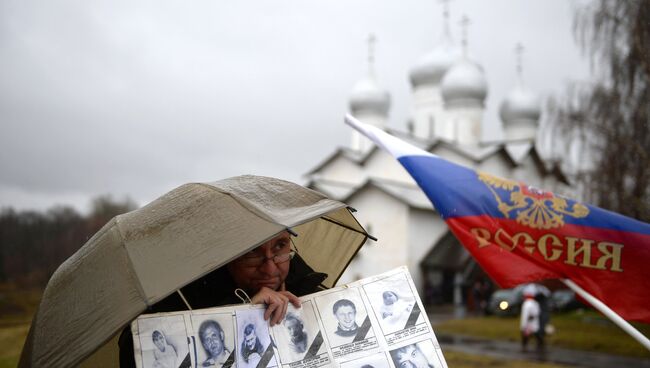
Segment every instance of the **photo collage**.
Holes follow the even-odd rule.
[[[385,273],[348,284],[301,297],[301,308],[296,308],[289,304],[285,318],[273,328],[264,320],[264,306],[246,304],[189,311],[142,315],[132,323],[136,365],[140,368],[214,367],[219,368],[312,368],[327,367],[358,368],[440,368],[448,367],[406,266]]]

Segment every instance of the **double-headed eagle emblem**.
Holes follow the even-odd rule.
[[[589,209],[585,206],[576,202],[570,207],[566,199],[557,197],[552,193],[539,190],[521,183],[504,179],[484,173],[479,172],[478,175],[479,180],[486,184],[487,188],[492,192],[497,202],[499,211],[507,218],[511,218],[511,214],[514,210],[515,219],[517,223],[536,229],[545,229],[558,228],[564,225],[564,217],[565,215],[577,218],[583,218],[589,214]],[[504,201],[496,190],[498,189],[510,192],[509,199]]]

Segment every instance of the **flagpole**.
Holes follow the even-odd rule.
[[[646,349],[650,350],[650,340],[642,334],[629,323],[617,314],[606,305],[583,289],[572,281],[568,279],[561,279],[561,281],[584,299],[591,305],[602,313],[646,348]]]

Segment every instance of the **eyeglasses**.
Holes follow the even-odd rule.
[[[296,252],[295,251],[291,251],[287,253],[278,254],[271,257],[267,257],[262,255],[256,256],[248,256],[239,258],[238,262],[240,262],[243,266],[250,267],[258,267],[264,264],[267,260],[271,260],[277,265],[286,262],[290,260],[295,256]]]

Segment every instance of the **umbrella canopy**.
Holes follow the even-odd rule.
[[[117,349],[116,344],[99,349],[147,308],[183,286],[220,267],[288,228],[299,234],[294,240],[298,252],[313,269],[330,275],[323,283],[328,287],[333,286],[351,259],[366,240],[367,234],[344,203],[332,200],[319,193],[289,182],[267,177],[241,176],[210,183],[193,183],[180,186],[140,209],[115,217],[57,269],[47,285],[39,308],[33,320],[20,362],[20,367],[66,367],[80,364],[94,352]],[[108,366],[117,366],[117,360],[107,361],[105,355],[101,361]]]

